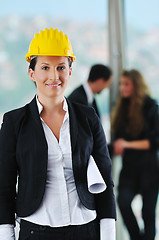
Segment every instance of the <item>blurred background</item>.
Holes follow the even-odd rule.
[[[0,19],[0,121],[2,121],[3,114],[7,111],[22,106],[32,99],[35,93],[35,86],[29,78],[28,71],[28,64],[24,58],[28,50],[29,44],[35,33],[50,27],[57,28],[65,33],[67,33],[72,44],[76,60],[73,64],[73,71],[70,83],[67,89],[66,96],[76,87],[87,80],[88,73],[92,64],[101,63],[111,66],[114,74],[114,80],[110,89],[105,89],[100,95],[96,97],[102,117],[102,121],[108,142],[110,138],[110,127],[109,114],[112,107],[116,100],[119,75],[122,68],[135,68],[142,72],[145,77],[147,82],[151,89],[153,98],[159,101],[159,18],[158,14],[159,10],[159,0],[103,0],[63,0],[57,1],[53,0],[41,1],[43,0],[33,1],[32,0],[24,1],[16,0],[12,1],[6,0],[1,4]],[[128,236],[120,217],[120,213],[118,213],[117,230],[117,240],[127,240]],[[118,172],[120,168],[120,160],[117,159],[113,171],[116,186],[118,181]],[[140,209],[140,195],[134,200],[134,209]],[[159,220],[157,216],[158,233],[156,239],[159,240]]]

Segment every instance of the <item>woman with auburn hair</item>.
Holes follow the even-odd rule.
[[[149,89],[142,75],[139,71],[133,69],[129,71],[126,70],[122,71],[119,88],[119,97],[112,115],[112,119],[113,151],[114,155],[122,155],[122,167],[119,178],[118,197],[118,203],[125,224],[128,230],[131,240],[154,240],[155,236],[155,209],[157,200],[158,192],[157,154],[157,150],[159,147],[159,125],[158,106],[155,101],[151,98]],[[131,204],[136,194],[141,194],[143,206],[142,207],[142,215],[144,223],[144,232],[141,232],[136,218],[131,207]]]

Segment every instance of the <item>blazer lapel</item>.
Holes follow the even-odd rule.
[[[78,132],[78,127],[76,115],[73,107],[71,102],[67,99],[69,113],[70,125],[70,132],[71,142],[72,152],[74,151],[77,140]]]
[[[31,112],[36,124],[34,125],[39,129],[37,130],[41,130],[43,133],[44,136],[44,133],[40,118],[40,115],[39,114],[37,105],[36,100],[36,95],[30,103],[29,106]]]

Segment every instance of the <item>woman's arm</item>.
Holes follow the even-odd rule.
[[[107,186],[106,190],[103,192],[95,195],[96,207],[97,215],[99,219],[108,218],[116,219],[116,212],[115,199],[113,190],[114,184],[112,178],[112,166],[111,161],[108,150],[105,136],[101,123],[101,121],[97,117],[95,113],[91,118],[93,137],[94,144],[93,145],[92,155],[103,178]]]
[[[15,224],[15,207],[16,189],[17,175],[16,154],[16,138],[14,129],[14,125],[11,120],[10,115],[6,115],[5,113],[0,133],[0,224]]]
[[[146,150],[150,149],[150,141],[146,139],[144,140],[129,141],[125,141],[124,139],[124,148],[127,149],[125,148],[129,149],[127,148],[132,149],[142,150]]]
[[[142,150],[146,150],[150,149],[150,141],[147,139],[141,140],[131,141],[127,141],[123,139],[117,139],[114,143],[114,154],[117,155],[122,155],[125,149],[131,149]]]

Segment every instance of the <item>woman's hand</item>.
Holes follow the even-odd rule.
[[[119,139],[115,141],[113,145],[114,149],[114,154],[117,155],[122,155],[127,145],[127,141],[123,139]]]

